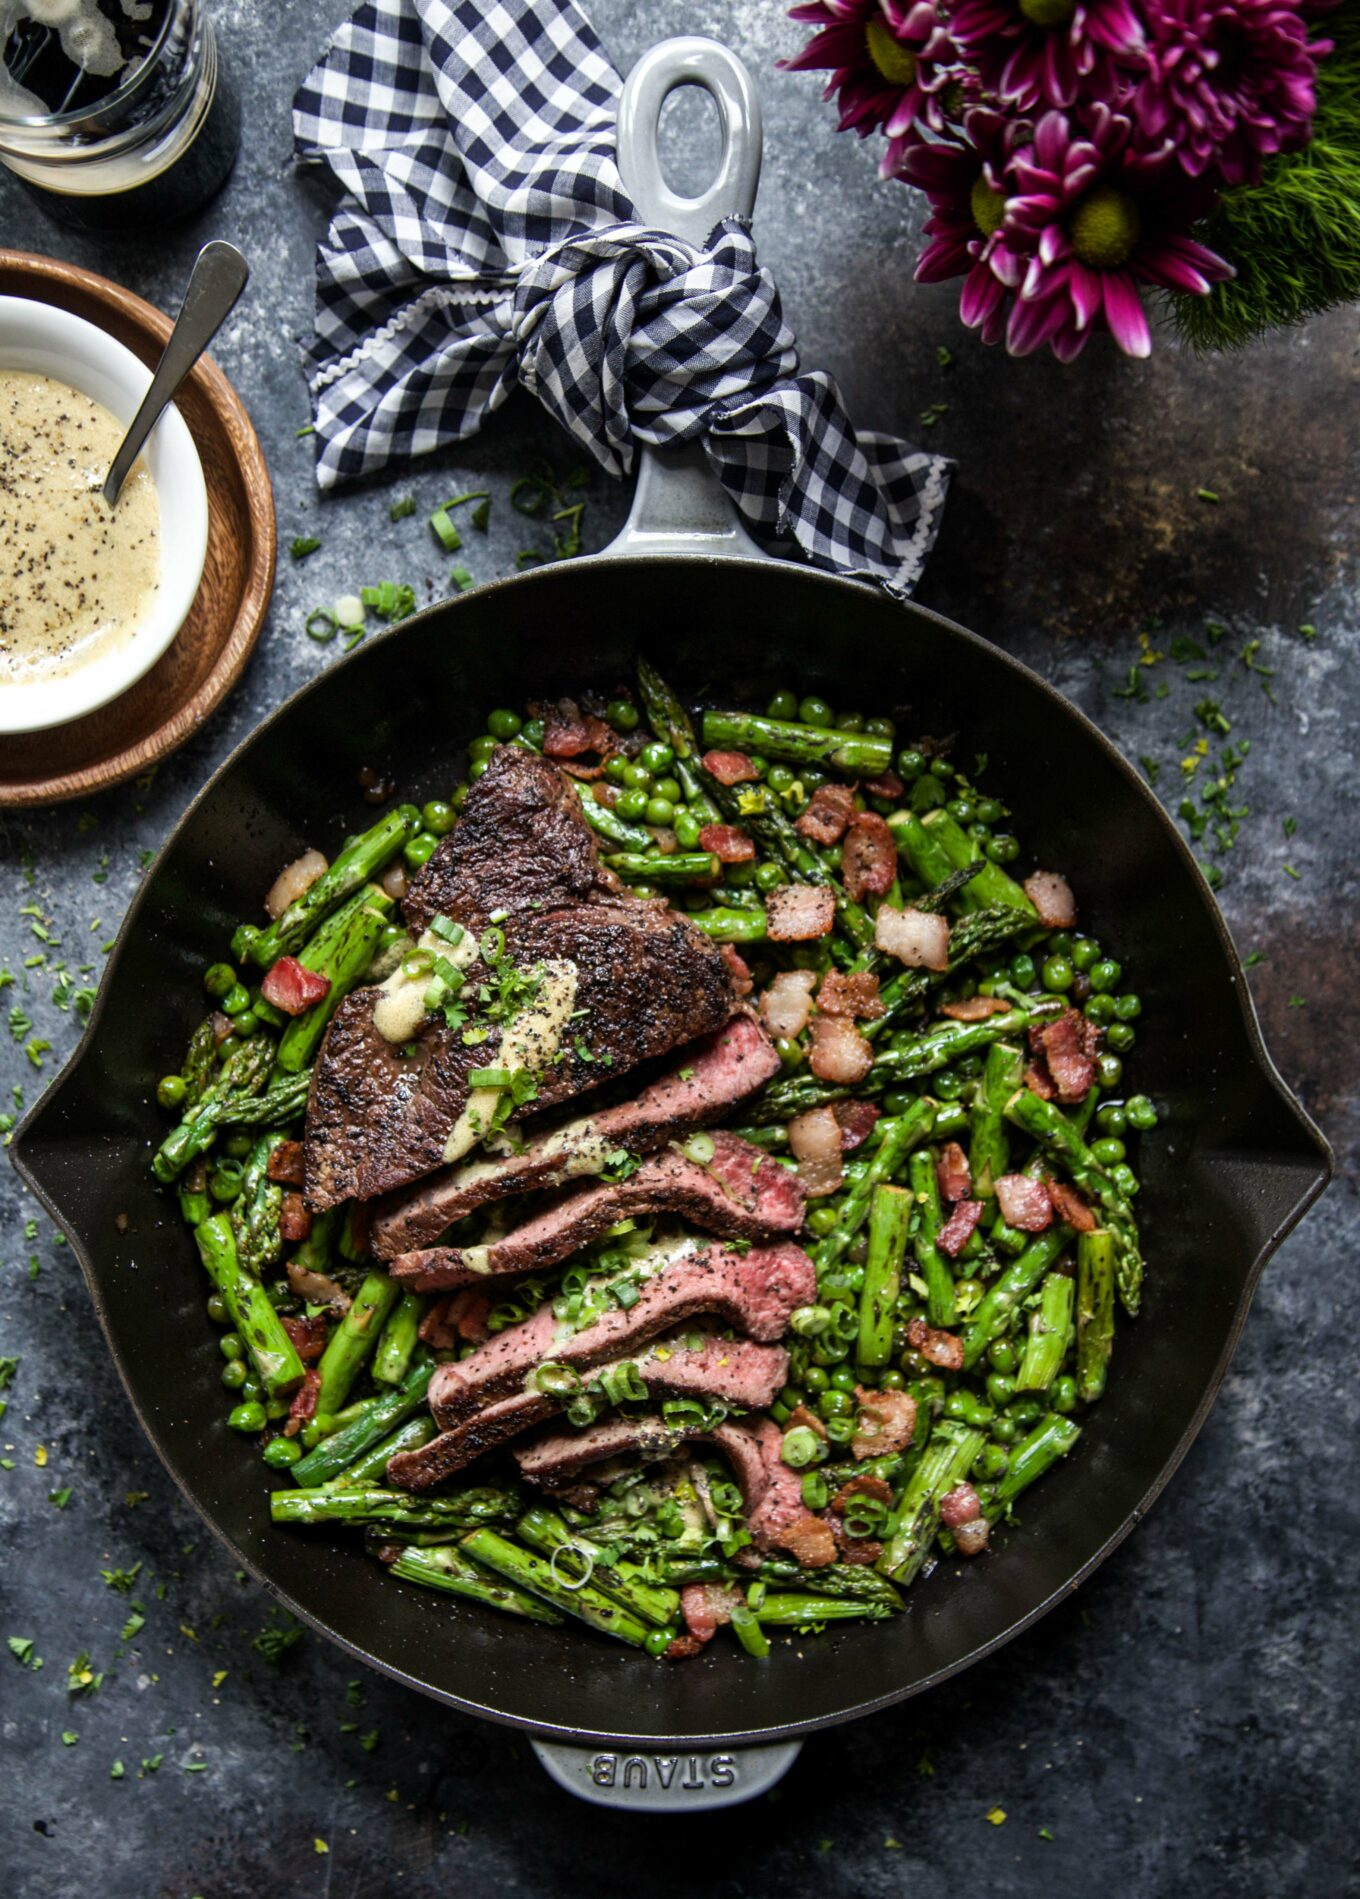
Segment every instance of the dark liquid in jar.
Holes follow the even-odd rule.
[[[21,13],[3,47],[3,61],[10,77],[53,115],[92,111],[100,101],[130,80],[155,48],[169,12],[168,0],[143,0],[126,10],[117,0],[102,0],[101,4],[85,11],[99,15],[117,48],[114,54],[109,38],[103,38],[92,65],[81,63],[79,43],[71,33]],[[137,117],[150,117],[163,101],[153,81]],[[92,69],[112,66],[116,57],[116,69],[108,71]]]

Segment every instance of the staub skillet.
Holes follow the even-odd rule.
[[[645,460],[631,523],[605,557],[535,571],[439,605],[370,642],[291,698],[216,773],[167,842],[124,923],[83,1043],[14,1139],[17,1169],[71,1237],[130,1401],[173,1477],[235,1556],[296,1613],[359,1658],[451,1705],[530,1730],[562,1784],[597,1800],[688,1809],[751,1796],[783,1771],[802,1733],[873,1711],[939,1682],[1014,1636],[1081,1581],[1145,1514],[1198,1432],[1225,1372],[1265,1259],[1327,1183],[1327,1146],[1282,1085],[1263,1047],[1242,969],[1213,899],[1177,832],[1135,773],[1082,715],[1026,668],[963,628],[849,582],[759,557],[700,465],[683,456]],[[298,849],[360,827],[357,774],[364,764],[389,769],[412,800],[445,794],[451,767],[491,706],[627,680],[639,650],[655,656],[690,700],[759,704],[790,679],[837,702],[892,709],[908,732],[953,732],[990,759],[989,781],[1019,812],[1036,861],[1071,873],[1087,926],[1118,947],[1145,1000],[1137,1082],[1164,1110],[1139,1159],[1149,1279],[1143,1317],[1122,1327],[1108,1393],[1089,1415],[1074,1462],[1034,1491],[997,1553],[961,1572],[943,1563],[896,1620],[825,1635],[758,1665],[719,1645],[684,1667],[656,1666],[574,1630],[523,1625],[397,1585],[357,1549],[270,1525],[265,1468],[223,1430],[201,1270],[174,1208],[154,1190],[147,1163],[161,1124],[153,1093],[201,1009],[200,970]],[[649,221],[701,241],[721,213],[751,209],[759,165],[759,107],[745,69],[714,42],[685,39],[655,49],[630,76],[621,113],[621,164]],[[662,99],[680,83],[700,83],[716,98],[725,137],[720,176],[702,201],[677,201],[661,182],[654,141]]]

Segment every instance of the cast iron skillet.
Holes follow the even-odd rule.
[[[295,695],[213,777],[171,836],[126,917],[83,1043],[14,1138],[18,1171],[70,1235],[130,1401],[171,1474],[232,1553],[295,1613],[363,1660],[447,1703],[587,1750],[545,1749],[559,1778],[598,1799],[630,1799],[694,1806],[756,1792],[792,1755],[722,1753],[738,1744],[779,1742],[914,1695],[998,1647],[1069,1592],[1137,1523],[1184,1456],[1220,1385],[1266,1258],[1327,1183],[1330,1153],[1269,1062],[1233,943],[1187,848],[1143,783],[1093,725],[1023,665],[942,617],[811,570],[761,560],[694,466],[649,462],[629,529],[605,558],[535,571],[439,605],[369,643]],[[277,1477],[225,1431],[202,1273],[174,1205],[154,1188],[147,1162],[163,1127],[153,1091],[203,1010],[199,973],[301,845],[332,842],[371,820],[356,787],[362,765],[390,768],[408,800],[447,794],[453,767],[491,706],[627,681],[639,651],[656,660],[689,700],[759,705],[782,684],[897,715],[903,733],[958,733],[964,755],[989,754],[988,783],[1014,808],[1029,858],[1072,875],[1085,925],[1118,951],[1145,1001],[1133,1073],[1164,1113],[1139,1154],[1149,1279],[1143,1317],[1120,1326],[1108,1394],[1087,1415],[1074,1459],[1027,1496],[1022,1521],[984,1562],[938,1568],[894,1621],[829,1633],[756,1665],[723,1643],[683,1667],[658,1667],[575,1629],[526,1626],[398,1584],[353,1544],[271,1525],[265,1495]],[[630,78],[622,127],[625,158],[673,85],[694,78],[714,92],[728,122],[722,210],[752,199],[759,118],[745,70],[709,42],[658,48]],[[650,215],[703,237],[717,213],[659,202]]]

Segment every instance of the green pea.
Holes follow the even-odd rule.
[[[1076,1408],[1078,1397],[1077,1383],[1074,1377],[1069,1374],[1062,1374],[1054,1380],[1049,1392],[1048,1399],[1050,1408],[1062,1414],[1067,1414]]]
[[[989,1400],[999,1408],[1003,1408],[1009,1404],[1014,1396],[1015,1388],[1014,1377],[995,1370],[986,1380],[986,1389]]]
[[[233,1017],[243,1014],[251,1008],[252,999],[249,990],[238,982],[232,988],[220,1001],[221,1010],[226,1014]],[[237,1025],[239,1031],[241,1025]]]
[[[1104,1104],[1098,1108],[1095,1117],[1096,1124],[1102,1133],[1114,1137],[1122,1137],[1126,1131],[1128,1123],[1126,1107],[1116,1102]]]
[[[1013,1444],[1019,1435],[1019,1427],[1009,1414],[997,1414],[991,1421],[988,1428],[990,1436],[998,1443],[1004,1445]]]
[[[471,761],[486,761],[496,749],[498,742],[491,734],[484,734],[473,739],[468,746],[468,754]]]
[[[979,821],[987,825],[993,825],[1005,815],[1005,809],[999,801],[993,798],[983,798],[977,803],[976,814]]]
[[[500,741],[507,741],[516,737],[521,732],[522,722],[520,718],[513,710],[506,708],[497,708],[490,713],[487,720],[488,732]]]
[[[1092,965],[1089,974],[1089,978],[1093,992],[1102,993],[1114,990],[1122,977],[1122,967],[1118,962],[1104,958]]]
[[[1126,1197],[1132,1197],[1138,1193],[1140,1184],[1131,1167],[1122,1162],[1115,1165],[1110,1171],[1113,1182]]]
[[[728,886],[738,889],[755,885],[757,867],[754,861],[749,860],[745,862],[727,865],[724,872],[726,882]]]
[[[675,1628],[667,1627],[648,1631],[644,1641],[644,1651],[653,1658],[664,1657],[672,1644],[677,1638],[678,1632]]]
[[[925,770],[926,762],[924,755],[919,751],[908,748],[899,752],[896,763],[899,776],[905,781],[910,781],[916,778]]]
[[[249,1368],[243,1360],[237,1359],[226,1362],[221,1368],[220,1381],[227,1389],[238,1390],[248,1382]]]
[[[655,898],[658,894],[657,887],[646,884],[636,884],[632,886],[632,894],[640,901],[648,901]]]
[[[287,1468],[299,1461],[302,1455],[302,1447],[295,1439],[280,1435],[270,1440],[262,1453],[264,1461],[273,1468]]]
[[[850,1394],[854,1391],[857,1380],[854,1372],[849,1366],[842,1366],[832,1373],[830,1382],[832,1387],[844,1393]]]
[[[1036,966],[1033,958],[1025,953],[1020,953],[1011,959],[1009,970],[1011,983],[1019,990],[1026,991],[1033,986],[1036,975]]]
[[[816,1364],[808,1366],[802,1376],[803,1385],[809,1394],[818,1394],[825,1391],[829,1384],[829,1373],[822,1367]]]
[[[1007,1408],[1006,1415],[1020,1427],[1027,1429],[1039,1420],[1044,1414],[1044,1405],[1036,1399],[1025,1397],[1013,1401]]]
[[[1123,1062],[1116,1053],[1102,1052],[1096,1059],[1097,1078],[1103,1088],[1112,1088],[1118,1085],[1123,1076]]]
[[[239,1333],[230,1331],[221,1336],[218,1341],[220,1351],[225,1359],[236,1361],[243,1359],[245,1350],[244,1342]]]
[[[790,790],[795,782],[795,775],[792,769],[786,765],[775,764],[770,766],[766,778],[769,788],[781,796]]]
[[[615,802],[614,809],[622,817],[631,821],[644,817],[649,800],[646,790],[629,788],[621,792]]]
[[[403,856],[408,866],[414,869],[422,868],[430,859],[438,847],[439,838],[429,831],[422,831],[408,841],[403,850]]]
[[[883,1104],[885,1112],[891,1116],[900,1115],[908,1110],[916,1097],[908,1090],[890,1090],[884,1095]]]
[[[228,1425],[236,1431],[248,1434],[254,1434],[263,1430],[267,1422],[266,1412],[263,1404],[257,1400],[248,1400],[235,1406],[228,1416]]]
[[[625,754],[615,753],[606,761],[604,774],[607,781],[617,786],[623,783],[623,775],[629,762]]]
[[[776,1047],[781,1063],[786,1070],[793,1070],[800,1066],[805,1059],[805,1052],[796,1039],[781,1037],[776,1040]]]
[[[886,738],[890,740],[895,737],[896,729],[894,721],[886,717],[873,717],[865,720],[864,730],[866,735]]]
[[[248,1402],[264,1402],[264,1392],[261,1383],[251,1374],[238,1388],[239,1395],[242,1400]]]
[[[830,774],[820,768],[809,765],[801,766],[799,779],[806,793],[810,795],[815,789],[828,782]]]
[[[972,801],[962,797],[957,797],[948,801],[946,808],[948,812],[961,825],[966,827],[974,821],[976,809]]]
[[[985,853],[989,860],[998,864],[1013,862],[1020,854],[1019,840],[1011,834],[998,833],[985,845]]]
[[[851,1395],[843,1390],[836,1388],[833,1375],[832,1387],[818,1398],[818,1413],[824,1421],[832,1418],[851,1415],[855,1408],[855,1401]]]
[[[437,837],[442,838],[453,828],[455,817],[452,807],[444,801],[432,800],[424,805],[421,816],[425,830]]]
[[[655,781],[652,795],[669,800],[673,805],[679,806],[683,801],[683,790],[678,780],[671,776],[663,776]]]
[[[227,1158],[234,1160],[244,1160],[251,1153],[254,1143],[252,1135],[243,1129],[228,1136],[220,1143],[221,1151]]]
[[[787,1424],[792,1414],[792,1408],[781,1400],[777,1400],[769,1406],[769,1415],[781,1426]]]
[[[856,712],[848,712],[836,716],[835,725],[838,730],[856,733],[863,732],[865,725],[865,718],[863,714]]]
[[[967,1085],[965,1079],[948,1069],[937,1072],[933,1079],[932,1088],[935,1095],[940,1101],[955,1102],[964,1091]]]
[[[1110,1167],[1125,1159],[1126,1150],[1124,1142],[1116,1137],[1107,1136],[1099,1139],[1091,1144],[1091,1153],[1102,1166]]]
[[[994,1415],[993,1408],[986,1404],[972,1390],[960,1389],[949,1394],[944,1403],[943,1413],[945,1417],[963,1422],[975,1428],[990,1424]]]
[[[1120,1054],[1127,1054],[1136,1043],[1136,1032],[1131,1025],[1117,1021],[1107,1027],[1106,1038],[1108,1047]]]
[[[767,717],[787,721],[794,720],[798,717],[799,706],[797,697],[791,690],[781,689],[772,696],[767,707]]]
[[[663,774],[674,762],[675,755],[673,749],[666,743],[654,740],[643,746],[638,756],[641,763],[652,774]]]
[[[242,1190],[242,1172],[239,1164],[222,1163],[212,1169],[208,1177],[208,1191],[213,1200],[222,1205],[229,1205],[238,1198]]]
[[[650,825],[661,827],[668,827],[676,816],[675,805],[669,800],[659,796],[648,798],[645,808],[645,820]]]
[[[798,708],[798,717],[801,723],[821,729],[830,728],[834,722],[834,715],[830,706],[823,700],[815,696],[810,696],[803,699]]]
[[[461,812],[467,801],[469,787],[466,783],[458,786],[453,793],[450,800],[451,805],[456,813]]]
[[[631,700],[620,698],[609,702],[606,708],[606,718],[608,723],[620,732],[630,732],[636,729],[639,722],[639,712]]]
[[[929,761],[929,770],[931,774],[942,781],[946,781],[956,776],[953,768],[943,755],[937,755]]]
[[[1114,1014],[1114,998],[1106,994],[1093,994],[1085,1004],[1083,1012],[1087,1019],[1102,1024],[1112,1021]]]
[[[1074,939],[1071,954],[1071,959],[1075,968],[1082,973],[1088,972],[1100,958],[1101,954],[1099,944],[1092,938],[1082,936]]]
[[[678,845],[683,849],[691,849],[697,845],[703,827],[698,817],[688,809],[676,810],[673,825]]]
[[[879,1375],[878,1381],[881,1388],[885,1390],[904,1390],[906,1385],[905,1375],[899,1370],[891,1369],[882,1371]]]
[[[1153,1102],[1145,1095],[1139,1094],[1131,1097],[1126,1104],[1126,1113],[1130,1126],[1139,1130],[1147,1130],[1157,1125],[1158,1114]]]
[[[622,778],[623,783],[627,788],[651,790],[652,775],[641,762],[635,760],[629,762],[625,767]]]
[[[785,882],[785,874],[781,866],[771,861],[759,863],[755,868],[754,882],[761,891],[767,892],[779,887]]]
[[[166,1109],[175,1109],[182,1105],[188,1094],[188,1085],[180,1074],[170,1074],[161,1078],[157,1085],[156,1094],[159,1105]]]
[[[1065,957],[1055,955],[1046,959],[1042,966],[1041,977],[1044,988],[1055,993],[1062,993],[1071,988],[1075,975],[1071,962]]]
[[[1133,992],[1115,998],[1115,1017],[1122,1022],[1131,1022],[1141,1016],[1142,1006],[1140,997]]]
[[[235,970],[229,963],[219,962],[208,967],[204,974],[203,981],[204,990],[210,998],[219,1000],[229,994],[237,984],[237,975]]]
[[[1014,1375],[1018,1365],[1018,1355],[1015,1345],[1008,1339],[994,1340],[988,1349],[988,1360],[996,1372],[1009,1377]]]
[[[229,1323],[231,1318],[230,1312],[225,1300],[217,1293],[212,1293],[205,1302],[205,1308],[210,1319],[214,1323],[220,1325]]]
[[[471,762],[468,773],[469,782],[476,782],[487,770],[489,761],[485,759],[476,759]]]
[[[985,1481],[993,1481],[1003,1475],[1009,1463],[1009,1457],[1003,1446],[997,1443],[991,1443],[983,1446],[973,1464],[971,1474]]]

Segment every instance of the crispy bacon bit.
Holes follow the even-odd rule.
[[[966,1022],[976,1022],[998,1013],[1007,1013],[1011,1005],[999,997],[978,996],[942,1004],[939,1013],[951,1019]]]
[[[899,910],[882,904],[875,916],[875,940],[877,948],[896,957],[907,967],[923,967],[942,972],[948,969],[950,927],[946,917],[909,908]]]
[[[793,970],[779,972],[760,998],[759,1009],[766,1027],[773,1036],[781,1038],[796,1037],[806,1027],[812,1012],[812,993],[816,983],[815,972]]]
[[[957,1485],[941,1499],[939,1512],[942,1525],[955,1531],[963,1524],[973,1520],[981,1515],[981,1504],[977,1492],[971,1484],[965,1481]]]
[[[304,1149],[301,1141],[285,1140],[277,1145],[270,1154],[266,1167],[267,1176],[271,1181],[289,1186],[302,1187],[304,1179]]]
[[[1082,1195],[1075,1188],[1047,1176],[1044,1183],[1055,1213],[1060,1220],[1078,1232],[1091,1232],[1097,1229],[1097,1221],[1092,1210]]]
[[[841,1516],[845,1515],[850,1501],[856,1496],[866,1496],[887,1506],[891,1505],[893,1494],[891,1487],[884,1478],[871,1474],[865,1473],[850,1478],[838,1491],[830,1504],[830,1509]],[[876,1392],[875,1396],[885,1395]]]
[[[966,1201],[971,1191],[971,1175],[968,1156],[957,1141],[949,1141],[943,1146],[937,1168],[937,1176],[940,1192],[947,1201]]]
[[[1023,884],[1024,891],[1034,905],[1040,922],[1048,928],[1061,929],[1069,928],[1075,923],[1077,914],[1074,896],[1069,884],[1059,873],[1036,871]]]
[[[312,1216],[299,1192],[289,1191],[283,1195],[279,1217],[279,1232],[282,1239],[291,1244],[299,1243],[307,1238],[311,1230]]]
[[[966,1557],[973,1557],[982,1553],[988,1545],[990,1526],[986,1518],[980,1516],[961,1524],[953,1532],[957,1554]]]
[[[838,842],[855,815],[854,795],[846,785],[825,784],[814,791],[804,811],[795,822],[794,829],[813,842],[825,846],[831,846]]]
[[[728,787],[758,781],[759,773],[749,757],[744,752],[712,750],[704,754],[703,763],[706,770],[721,784]]]
[[[283,1317],[282,1325],[299,1356],[306,1365],[320,1358],[325,1349],[330,1329],[324,1315],[318,1314],[311,1317]]]
[[[833,1109],[829,1107],[820,1107],[806,1111],[789,1122],[787,1131],[791,1150],[799,1164],[798,1171],[800,1180],[808,1197],[820,1197],[836,1192],[843,1179],[843,1137],[841,1125]]]
[[[900,798],[905,788],[903,781],[897,773],[890,769],[874,779],[863,781],[861,787],[866,795],[890,801],[894,801]]]
[[[740,954],[731,943],[725,943],[720,946],[723,959],[732,974],[734,994],[739,999],[743,999],[751,994],[754,987],[750,969]]]
[[[666,1659],[677,1662],[692,1658],[701,1653],[705,1644],[701,1639],[691,1634],[687,1633],[673,1639],[665,1651]]]
[[[1055,1099],[1057,1091],[1045,1065],[1040,1062],[1031,1062],[1026,1069],[1024,1078],[1026,1087],[1044,1101],[1051,1101]]]
[[[867,1139],[881,1115],[881,1110],[873,1103],[861,1100],[846,1100],[833,1103],[831,1111],[840,1127],[842,1151],[853,1151]]]
[[[772,1535],[770,1540],[790,1553],[801,1566],[807,1568],[825,1567],[835,1562],[837,1553],[835,1538],[829,1525],[820,1518],[809,1513]]]
[[[896,876],[897,856],[895,840],[884,818],[875,813],[865,812],[856,816],[846,833],[842,850],[841,874],[846,892],[853,902],[860,903],[867,896],[883,896],[891,887]]]
[[[285,1270],[291,1290],[298,1296],[312,1303],[325,1304],[342,1311],[348,1308],[350,1301],[337,1281],[328,1276],[301,1266],[296,1258],[287,1262]]]
[[[235,1026],[231,1018],[221,1011],[213,1011],[210,1019],[211,1027],[215,1042],[218,1046],[235,1032]]]
[[[1043,1181],[1024,1174],[1009,1174],[999,1177],[994,1184],[995,1195],[1003,1218],[1009,1226],[1028,1232],[1042,1232],[1052,1223],[1053,1207],[1049,1192]]]
[[[979,1200],[959,1200],[937,1236],[937,1246],[950,1258],[956,1258],[967,1244],[982,1215],[983,1205]]]
[[[590,783],[600,780],[605,772],[606,764],[603,760],[589,764],[578,759],[574,760],[563,759],[558,761],[561,770],[579,781]]]
[[[265,897],[265,909],[271,918],[276,919],[295,902],[299,900],[328,868],[328,861],[322,853],[314,849],[308,849],[281,871]]]
[[[910,1346],[929,1362],[941,1368],[955,1371],[963,1369],[964,1353],[962,1341],[956,1334],[930,1327],[923,1319],[917,1318],[908,1323],[907,1338]]]
[[[811,1071],[818,1079],[844,1086],[854,1086],[866,1076],[873,1062],[873,1047],[848,1018],[843,1016],[818,1016],[812,1024],[808,1064]]]
[[[800,1426],[808,1428],[825,1442],[827,1434],[823,1421],[805,1405],[801,1403],[793,1408],[787,1421],[783,1428],[788,1431]]]
[[[723,824],[710,824],[703,827],[699,837],[699,848],[716,856],[722,864],[738,864],[754,861],[756,854],[754,842],[746,833],[736,826]]]
[[[832,1528],[838,1547],[840,1561],[847,1565],[871,1567],[882,1557],[884,1546],[880,1540],[851,1538],[842,1522],[833,1519]]]
[[[283,1435],[290,1437],[296,1436],[304,1424],[312,1419],[316,1412],[321,1386],[321,1374],[319,1368],[313,1366],[306,1372],[302,1383],[293,1397]]]
[[[1074,1103],[1083,1099],[1094,1081],[1096,1072],[1095,1057],[1099,1042],[1099,1028],[1075,1010],[1068,1008],[1055,1020],[1040,1024],[1031,1029],[1031,1045],[1041,1057],[1054,1084],[1059,1102]]]
[[[616,747],[616,737],[611,727],[603,720],[594,715],[583,715],[575,701],[565,698],[555,705],[540,709],[545,721],[543,748],[546,755],[557,760],[574,760],[588,752],[596,752],[602,757],[608,757]]]
[[[681,1606],[689,1635],[701,1646],[709,1641],[718,1628],[730,1624],[734,1607],[739,1606],[743,1599],[740,1591],[730,1586],[702,1583],[685,1585],[681,1590]]]
[[[332,986],[330,979],[307,969],[293,956],[285,956],[278,959],[266,974],[261,984],[261,994],[266,1001],[289,1016],[297,1016],[327,996]]]
[[[798,942],[814,940],[829,933],[835,923],[835,897],[828,887],[809,885],[780,886],[766,894],[765,902],[769,940],[776,942]]]
[[[884,1013],[879,993],[880,989],[879,979],[875,974],[863,971],[847,973],[832,969],[825,974],[817,994],[817,1004],[823,1013],[849,1016],[861,1020],[876,1020]]]
[[[857,1459],[894,1454],[911,1444],[916,1424],[917,1408],[915,1399],[905,1391],[879,1390],[857,1387],[856,1394],[859,1404],[855,1432],[851,1442],[852,1455]]]

